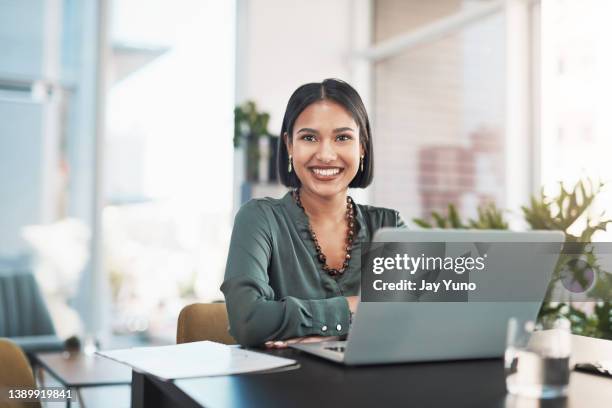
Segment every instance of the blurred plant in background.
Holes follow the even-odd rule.
[[[234,112],[234,139],[233,137],[234,148],[245,147],[246,151],[246,181],[257,181],[259,178],[259,170],[260,150],[259,146],[261,137],[271,137],[267,128],[271,116],[265,112],[258,112],[255,101],[247,101],[241,105],[235,107]]]
[[[446,216],[437,212],[432,212],[431,216],[434,222],[433,224],[423,219],[416,218],[412,221],[424,228],[441,228],[464,229],[508,229],[508,224],[503,217],[503,211],[497,208],[494,203],[489,203],[478,208],[478,219],[468,219],[466,223],[462,221],[454,204],[450,203],[448,207],[447,215]]]
[[[532,197],[529,206],[522,207],[523,214],[532,229],[559,230],[565,233],[566,246],[574,246],[570,254],[563,251],[560,255],[554,275],[540,312],[540,318],[557,315],[563,315],[571,320],[573,333],[589,336],[612,339],[612,305],[609,299],[612,289],[612,270],[607,271],[603,270],[590,244],[593,236],[598,231],[604,231],[612,220],[604,218],[605,212],[593,217],[589,211],[597,196],[605,185],[600,182],[595,185],[591,179],[578,181],[570,191],[566,190],[561,182],[559,185],[559,193],[554,197],[547,197],[542,190],[538,197]],[[588,292],[590,296],[601,301],[575,303],[569,302],[550,302],[557,282],[568,277],[563,270],[569,265],[571,282],[564,284],[569,287],[575,283]],[[588,288],[587,272],[593,273],[594,284],[593,288]],[[575,259],[583,259],[585,262],[574,262]]]
[[[612,339],[612,302],[608,299],[612,293],[612,270],[604,270],[590,244],[594,234],[598,231],[605,231],[612,219],[604,219],[604,212],[594,216],[589,212],[593,203],[604,187],[603,183],[587,179],[578,181],[569,191],[559,182],[559,192],[554,196],[546,195],[542,189],[538,196],[532,196],[529,205],[521,207],[524,218],[532,230],[554,230],[563,231],[565,235],[565,247],[572,246],[572,251],[563,251],[560,255],[539,314],[539,319],[560,315],[571,320],[573,333],[594,337]],[[462,220],[453,204],[449,204],[446,216],[435,212],[431,214],[432,221],[417,218],[413,219],[414,223],[423,228],[483,229],[508,229],[508,223],[504,220],[503,212],[492,203],[478,208],[478,219]],[[560,281],[569,278],[570,282],[565,282],[563,286],[577,285],[585,290],[590,297],[601,300],[589,302],[555,302],[551,301]],[[594,281],[594,285],[589,288],[589,281]],[[577,258],[585,262],[574,262]],[[586,273],[592,273],[590,280]]]
[[[269,134],[267,128],[269,122],[270,116],[268,113],[262,112],[258,112],[256,103],[253,101],[248,101],[240,105],[235,107],[234,112],[234,140],[233,138],[234,147],[240,147],[243,139],[248,139],[250,135],[255,138]]]

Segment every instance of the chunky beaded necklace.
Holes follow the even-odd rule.
[[[339,269],[330,268],[326,262],[326,257],[323,253],[319,244],[315,233],[309,221],[308,223],[308,228],[317,252],[317,259],[321,264],[323,270],[331,276],[335,277],[344,273],[348,266],[351,255],[352,246],[355,232],[354,205],[352,198],[347,195],[347,203],[346,218],[347,216],[349,226],[347,235],[345,259],[341,268]],[[299,190],[293,190],[293,196],[298,206],[303,210],[305,215],[307,216],[300,199]]]

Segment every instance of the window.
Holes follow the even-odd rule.
[[[374,68],[374,94],[377,173],[372,196],[375,204],[398,209],[406,217],[428,217],[432,210],[445,212],[449,203],[455,204],[463,216],[475,216],[478,205],[493,201],[503,207],[505,203],[505,184],[506,176],[505,159],[506,47],[504,14],[495,10],[461,28],[450,31],[446,35],[411,46],[376,62]],[[374,45],[437,24],[444,20],[495,2],[447,0],[431,2],[378,0],[375,4]]]
[[[612,29],[608,20],[612,7],[609,2],[594,0],[555,1],[543,2],[542,25],[542,176],[544,184],[551,189],[558,188],[558,181],[572,184],[582,177],[588,177],[610,183],[612,179],[612,163],[609,156],[612,149],[612,118],[609,112],[609,98],[612,93],[612,59],[608,40],[612,34]],[[608,219],[612,216],[610,204],[612,200],[612,186],[608,185],[607,189],[599,197],[594,214],[606,210]],[[600,235],[598,239],[611,238],[612,230],[606,235]]]
[[[114,2],[111,53],[108,69],[112,82],[107,98],[107,133],[105,143],[105,207],[103,212],[104,242],[104,264],[111,281],[115,332],[143,332],[170,337],[175,335],[176,316],[183,305],[196,301],[212,301],[222,298],[219,288],[222,279],[231,229],[234,79],[234,3],[225,1],[205,2],[184,0],[176,3],[139,1],[129,2]]]

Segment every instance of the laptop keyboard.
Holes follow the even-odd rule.
[[[334,346],[330,347],[326,347],[323,349],[328,350],[343,353],[345,352],[345,347],[343,346]]]

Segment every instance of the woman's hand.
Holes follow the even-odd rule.
[[[346,299],[348,303],[349,307],[351,313],[356,313],[359,302],[359,296],[347,296]]]
[[[280,349],[287,348],[289,345],[299,343],[313,343],[325,341],[330,341],[339,340],[339,336],[307,336],[305,337],[300,337],[284,340],[272,341],[274,340],[265,342],[265,347],[268,349]],[[349,309],[351,313],[356,313],[359,302],[359,296],[349,296],[345,297],[348,303]]]
[[[339,340],[339,336],[308,336],[304,337],[301,337],[284,340],[276,341],[267,341],[264,346],[268,349],[280,349],[287,348],[290,344],[303,343],[313,343],[327,341],[332,341]]]

